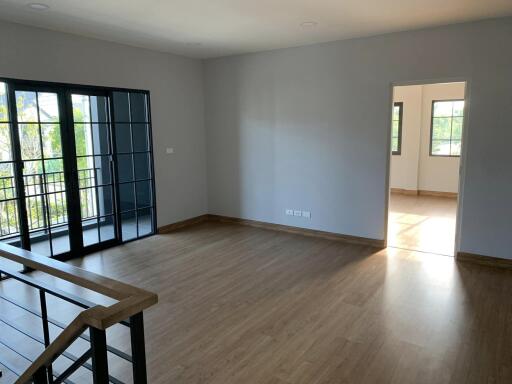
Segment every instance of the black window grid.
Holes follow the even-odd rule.
[[[452,154],[452,143],[462,143],[462,136],[464,117],[464,110],[461,115],[454,115],[454,104],[457,102],[464,102],[464,99],[451,99],[449,100],[433,100],[431,108],[431,117],[430,138],[430,142],[429,155],[432,157],[460,157],[460,153],[458,154]],[[450,119],[450,139],[434,139],[434,123],[435,119]],[[435,107],[436,103],[445,103],[447,102],[451,103],[451,114],[444,116],[435,116]],[[434,142],[449,142],[449,154],[439,154],[433,153]],[[453,120],[457,118],[462,120],[461,123],[462,126],[461,131],[461,137],[454,139],[453,136]]]
[[[90,218],[85,218],[81,220],[83,231],[92,226],[92,225],[96,226],[97,234],[98,238],[98,242],[114,240],[115,236],[115,215],[113,212],[112,214],[98,215],[94,219]],[[103,237],[102,233],[102,225],[104,226],[105,219],[111,219],[113,228],[114,237]],[[91,243],[89,245],[93,245],[96,243]],[[111,224],[106,224],[109,225]]]
[[[398,121],[398,130],[397,135],[394,135],[394,131],[392,128],[392,142],[393,144],[393,139],[397,139],[397,149],[392,149],[392,154],[395,155],[401,155],[402,139],[402,135],[403,113],[403,102],[396,102],[393,104],[393,108],[399,107],[398,119],[393,118],[395,115],[393,110],[392,127],[396,121],[397,123]]]
[[[106,146],[108,153],[95,154],[95,136],[93,127],[94,123],[90,121],[88,122],[74,122],[74,125],[81,124],[90,126],[91,145],[92,154],[78,155],[76,156],[77,168],[79,167],[78,160],[84,158],[93,158],[93,175],[91,180],[89,169],[89,181],[92,185],[85,187],[80,187],[80,182],[84,180],[84,178],[80,179],[80,173],[83,174],[86,169],[77,169],[78,175],[79,175],[78,186],[79,201],[81,218],[82,226],[85,221],[96,221],[96,226],[98,242],[101,242],[100,225],[100,217],[99,212],[94,212],[95,208],[97,211],[100,207],[98,193],[99,188],[113,183],[105,183],[105,185],[97,185],[97,179],[96,157],[107,156],[111,157],[112,153],[110,135],[106,135],[107,139],[107,144]],[[86,95],[88,100],[89,116],[91,118],[93,117],[91,95]],[[109,126],[111,125],[110,114],[106,113],[106,118],[104,122],[97,122],[98,125],[102,124]],[[109,110],[106,97],[105,99],[103,107],[105,111]],[[89,206],[89,198],[93,198],[95,203],[91,206]],[[112,176],[109,168],[109,177],[112,181]],[[84,191],[86,195],[85,199],[82,198]]]
[[[150,120],[147,95],[144,98],[144,113],[147,121],[137,121],[133,120],[132,93],[128,91],[128,115],[131,121],[119,121],[115,120],[114,123],[116,130],[122,127],[129,127],[130,147],[130,151],[122,151],[116,152],[116,156],[122,155],[126,156],[130,156],[131,164],[131,179],[121,181],[120,179],[118,182],[118,186],[132,184],[132,193],[135,209],[120,209],[121,227],[123,227],[123,223],[122,216],[128,213],[134,213],[135,215],[136,238],[140,238],[139,223],[139,210],[152,209],[152,215],[154,215],[154,197],[153,170],[152,168],[148,169],[149,178],[137,179],[135,164],[135,154],[148,154],[148,165],[153,163],[150,133]],[[144,124],[147,128],[145,132],[148,149],[143,151],[135,151],[133,127],[136,124]],[[139,207],[137,196],[137,183],[142,181],[146,181],[150,182],[150,199],[151,203],[150,206]],[[124,233],[123,228],[121,228],[121,232]]]
[[[41,199],[42,217],[44,229],[48,236],[49,240],[50,256],[54,257],[53,238],[50,211],[50,201],[46,183],[43,183],[41,193],[25,196],[25,200],[29,211],[32,213],[30,206],[32,200],[36,197],[40,197]],[[55,157],[47,158],[44,154],[44,147],[42,130],[41,128],[42,124],[57,124],[61,129],[60,121],[54,122],[41,122],[39,97],[40,91],[33,91],[35,94],[37,122],[18,122],[18,130],[21,130],[22,125],[29,124],[37,125],[38,131],[40,154],[40,158],[34,159],[26,159],[22,157],[21,159],[24,163],[32,161],[40,161],[41,163],[42,174],[46,176],[46,160],[58,160],[63,158],[61,157]],[[40,229],[34,229],[32,218],[30,218],[29,228],[29,232]],[[39,214],[39,208],[36,207],[37,216]],[[60,134],[61,147],[62,149],[62,136]],[[67,213],[67,202],[66,200],[65,210]],[[39,225],[39,216],[36,221]],[[60,110],[58,110],[58,116],[60,116]],[[57,193],[64,193],[62,192],[54,192]],[[26,173],[22,176],[25,177]]]
[[[47,125],[63,124],[62,117],[60,113],[57,120],[52,120],[42,121],[41,116],[39,98],[39,93],[53,93],[57,95],[57,99],[59,110],[65,107],[65,103],[59,98],[65,94],[82,94],[83,90],[91,95],[100,96],[106,95],[104,99],[108,109],[107,115],[108,119],[95,119],[83,123],[92,125],[99,124],[110,124],[114,127],[112,108],[112,97],[115,92],[125,92],[128,98],[130,105],[130,117],[129,121],[123,120],[118,120],[116,124],[130,124],[131,145],[133,150],[133,125],[137,124],[144,125],[145,129],[139,129],[137,132],[137,143],[141,142],[139,139],[142,132],[146,135],[147,144],[147,150],[134,150],[125,153],[132,156],[132,166],[133,180],[129,180],[125,182],[126,184],[133,183],[134,189],[138,182],[148,182],[151,190],[150,197],[152,204],[151,206],[138,207],[141,212],[146,216],[149,208],[152,216],[152,229],[156,230],[156,213],[154,183],[154,172],[152,148],[153,146],[151,135],[151,113],[149,109],[150,97],[149,92],[138,90],[90,86],[74,85],[59,83],[52,83],[21,80],[0,79],[0,81],[6,81],[7,88],[8,118],[0,121],[0,124],[12,125],[8,127],[12,133],[13,118],[16,123],[16,106],[12,101],[15,97],[15,91],[26,91],[35,93],[37,100],[37,121],[31,121],[17,122],[24,124],[37,124],[40,142],[41,156],[39,159],[32,159],[42,161],[43,174],[48,170],[43,160],[55,159],[55,157],[44,156],[45,149],[41,141],[43,138],[40,126]],[[146,153],[148,156],[148,171],[143,174],[151,177],[144,177],[137,175],[134,166],[133,155]],[[143,100],[144,104],[143,103],[145,120],[134,119],[131,106],[132,98],[132,94],[139,96],[144,95],[138,100]],[[10,185],[10,189],[15,191],[20,188],[23,193],[19,196],[15,196],[10,192],[11,196],[6,199],[1,199],[0,193],[0,204],[13,204],[17,201],[21,203],[21,196],[25,197],[23,185],[16,182],[15,185]],[[44,197],[46,206],[48,206],[48,196],[57,196],[62,195],[65,190],[60,191],[47,193],[47,189],[44,188],[43,193],[39,193],[29,197]],[[11,160],[0,161],[0,164],[11,164],[14,169],[13,176],[17,178],[16,163],[21,160],[15,160],[13,155]],[[54,184],[59,182],[59,177],[51,178],[45,176],[45,180]],[[111,186],[115,189],[115,183],[100,183],[96,187],[107,187]],[[9,237],[21,239],[21,233]],[[138,109],[138,116],[142,114],[142,109]],[[148,235],[145,229],[142,238]],[[64,255],[60,259],[68,258],[71,256]],[[116,175],[111,173],[111,176],[115,181]],[[29,250],[31,248],[26,242],[22,241],[22,243],[27,245]],[[138,193],[135,189],[134,193],[135,199]],[[112,141],[112,133],[108,137]],[[139,167],[141,175],[143,172],[141,167]],[[116,164],[116,162],[111,160],[111,164]],[[52,239],[50,237],[50,247],[52,243]],[[117,198],[114,192],[114,199],[118,199]],[[64,140],[62,135],[60,141]],[[11,141],[15,139],[11,136]],[[54,253],[52,248],[51,255]],[[14,91],[10,87],[14,87]]]

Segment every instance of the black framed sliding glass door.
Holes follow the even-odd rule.
[[[153,234],[156,227],[149,92],[141,91],[0,79],[0,241],[31,250],[42,255],[64,259]]]
[[[119,214],[120,226],[123,240],[129,240],[145,236],[154,232],[155,228],[154,182],[153,176],[149,102],[147,94],[139,92],[113,92],[114,139],[118,180]]]
[[[15,87],[13,91],[16,106],[12,133],[15,155],[17,159],[18,184],[22,202],[21,207],[26,214],[20,220],[25,228],[25,237],[24,242],[29,244],[31,250],[45,256],[55,256],[68,253],[70,249],[67,197],[67,186],[64,168],[64,159],[62,149],[62,120],[57,93],[38,89],[33,87]]]
[[[97,95],[71,93],[75,161],[74,164],[77,177],[80,220],[83,247],[89,247],[118,240],[119,236],[116,230],[114,188],[113,153],[112,149],[110,116],[109,109],[109,95],[95,94]]]
[[[19,219],[20,215],[19,208],[26,203],[22,200],[19,192],[21,184],[16,176],[18,163],[16,158],[15,147],[13,140],[13,120],[15,113],[14,105],[8,102],[10,97],[6,83],[0,82],[0,238],[4,241],[17,246],[22,246],[22,224]]]

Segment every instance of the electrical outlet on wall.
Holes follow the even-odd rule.
[[[285,209],[285,213],[288,217],[289,216],[301,217],[309,219],[311,218],[311,213],[310,211],[306,211],[290,209]]]

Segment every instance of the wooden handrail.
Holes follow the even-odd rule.
[[[25,384],[29,382],[37,371],[42,367],[50,363],[60,354],[65,350],[86,330],[87,326],[83,319],[83,314],[97,308],[95,306],[94,308],[85,310],[78,315],[37,358],[23,373],[16,381],[15,384]]]
[[[47,257],[37,255],[29,251],[17,248],[4,243],[0,243],[0,257],[19,263],[25,266],[45,273],[116,300],[117,302],[109,306],[98,305],[81,312],[29,367],[17,380],[15,384],[24,384],[29,381],[38,369],[52,362],[55,357],[67,348],[88,326],[103,330],[140,312],[157,303],[158,299],[157,295],[153,293],[85,270]]]
[[[4,243],[0,243],[0,256],[31,268],[35,269],[85,288],[99,293],[117,300],[121,300],[134,294],[144,291],[135,287],[85,270],[47,257],[38,255],[26,250],[20,249]]]

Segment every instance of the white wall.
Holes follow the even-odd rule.
[[[413,85],[409,86],[400,86],[394,87],[394,102],[403,102],[402,131],[402,140],[401,155],[391,155],[390,187],[399,189],[414,190],[418,190],[418,179],[420,144],[420,137],[423,109],[422,96],[423,85]]]
[[[465,83],[457,83],[447,83],[423,85],[400,86],[394,87],[394,102],[403,102],[402,136],[402,155],[391,155],[391,168],[390,187],[411,190],[420,190],[446,192],[458,192],[460,157],[440,157],[430,156],[430,137],[432,100],[464,99],[465,93]]]
[[[512,49],[512,19],[508,18],[358,39],[210,60],[205,64],[207,148],[209,184],[209,211],[213,213],[299,226],[352,235],[383,239],[385,232],[391,83],[450,79],[469,80],[469,123],[465,128],[467,133],[465,175],[465,187],[463,191],[460,247],[462,251],[512,259],[509,240],[512,229],[512,152],[509,147],[512,140]],[[285,208],[303,208],[311,211],[311,220],[285,216]]]
[[[0,77],[144,89],[151,92],[158,220],[159,226],[206,213],[207,207],[205,145],[202,70],[201,61],[72,35],[1,22],[0,27]],[[175,155],[165,155],[165,147],[175,147]]]
[[[451,192],[458,192],[459,184],[459,174],[460,158],[456,157],[440,157],[430,156],[430,134],[432,102],[434,100],[465,99],[465,83],[453,83],[451,84],[433,84],[423,87],[423,94],[422,98],[423,104],[423,113],[422,120],[418,184],[420,190]]]

